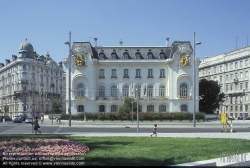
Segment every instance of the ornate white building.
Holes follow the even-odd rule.
[[[168,112],[174,112],[185,111],[194,112],[194,106],[193,85],[194,63],[193,50],[190,41],[174,41],[171,46],[168,45],[169,39],[167,38],[165,46],[122,46],[122,42],[120,46],[97,46],[97,38],[95,38],[95,47],[88,42],[73,42],[72,48],[70,48],[71,70],[71,113],[75,114],[78,112],[116,112],[123,103],[125,97],[135,97],[138,93],[139,101],[139,111]],[[66,108],[69,109],[69,100],[68,95],[69,81],[69,62],[67,57],[64,62],[66,69]],[[196,60],[195,67],[196,76],[198,76],[198,69],[199,60]],[[199,108],[197,98],[196,103],[196,112]],[[198,77],[196,79],[196,86],[198,86]],[[196,97],[199,97],[197,92]]]
[[[204,78],[208,80],[213,80],[218,81],[221,86],[221,92],[224,92],[226,97],[223,103],[218,108],[219,113],[226,112],[230,116],[237,117],[245,115],[245,117],[249,115],[249,98],[250,92],[249,87],[250,53],[250,47],[245,47],[236,50],[215,56],[211,57],[205,57],[201,62],[199,66],[199,79]]]
[[[31,43],[30,44],[27,40],[21,44],[19,48],[18,56],[12,54],[12,62],[7,58],[5,64],[0,62],[0,107],[2,115],[8,115],[11,117],[25,113],[31,116],[32,112],[34,112],[34,115],[40,116],[42,114],[48,113],[52,108],[52,103],[56,102],[61,104],[61,109],[65,111],[65,75],[63,69],[62,62],[57,63],[51,58],[49,54],[45,56],[39,55],[35,52]]]

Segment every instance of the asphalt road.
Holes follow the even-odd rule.
[[[55,123],[51,124],[51,122],[46,122],[48,123],[40,124],[42,133],[49,134],[73,134],[96,133],[137,133],[137,124],[130,125],[122,123],[110,124],[101,124],[103,123],[95,124],[91,123],[86,125],[82,124],[78,124],[74,123],[70,128],[66,123],[60,125]],[[173,123],[173,125],[159,125],[157,131],[159,133],[220,133],[222,129],[221,125],[214,123],[205,123],[202,126],[192,127],[192,125],[183,123],[178,125]],[[32,128],[31,124],[6,122],[0,124],[0,134],[27,134],[32,133]],[[236,124],[234,130],[234,131],[239,132],[250,132],[249,124]],[[152,133],[153,126],[150,124],[146,125],[139,125],[139,133]],[[229,127],[227,127],[227,130],[230,131]]]

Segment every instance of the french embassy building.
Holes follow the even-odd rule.
[[[198,77],[194,79],[194,75],[198,76],[198,67],[200,62],[198,59],[194,59],[193,47],[189,41],[175,41],[169,47],[169,38],[166,39],[166,45],[162,46],[123,46],[121,41],[119,46],[97,46],[97,38],[95,38],[95,44],[93,47],[90,42],[74,42],[70,48],[70,56],[63,61],[66,69],[66,88],[70,88],[70,92],[66,90],[66,109],[70,109],[72,115],[81,112],[117,112],[120,105],[122,105],[126,97],[138,99],[139,109],[140,112],[177,112],[184,111],[188,112],[199,111],[198,92],[196,92],[196,102],[194,102],[194,82],[198,88]],[[72,74],[69,77],[69,67]],[[71,103],[69,103],[69,95],[71,95],[70,100]],[[69,108],[69,104],[72,106]]]

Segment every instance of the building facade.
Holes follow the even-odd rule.
[[[56,63],[47,52],[47,56],[39,55],[35,52],[31,43],[30,44],[27,40],[19,46],[18,56],[12,54],[12,61],[7,58],[5,64],[0,62],[0,107],[2,115],[7,115],[11,117],[25,113],[30,116],[33,114],[35,116],[39,116],[42,114],[49,113],[52,108],[52,103],[56,102],[61,104],[61,110],[65,110],[65,74],[63,70],[62,62]]]
[[[194,98],[193,94],[194,78],[194,74],[198,76],[198,70],[199,60],[194,60],[193,51],[192,46],[189,41],[174,41],[171,46],[168,45],[169,41],[167,37],[165,46],[123,46],[121,42],[119,46],[97,46],[97,38],[95,38],[95,47],[88,42],[74,42],[70,50],[70,62],[67,57],[64,61],[66,69],[66,88],[69,88],[69,80],[71,81],[71,106],[69,109],[69,91],[66,91],[66,108],[71,110],[71,114],[76,114],[79,112],[117,112],[120,105],[122,105],[126,97],[138,99],[138,108],[140,112],[179,112],[181,111],[194,112]],[[71,68],[71,78],[69,79],[69,65]],[[199,108],[197,98],[196,103],[196,112]],[[198,87],[198,78],[195,81]]]
[[[199,79],[206,78],[204,79],[218,81],[221,87],[221,92],[224,92],[226,96],[224,102],[218,108],[218,113],[227,113],[228,116],[232,116],[236,118],[240,116],[245,117],[249,116],[249,97],[250,93],[249,88],[249,81],[250,59],[250,47],[246,47],[239,49],[212,57],[205,57],[201,62],[199,66]]]

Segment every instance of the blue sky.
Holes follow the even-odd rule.
[[[121,39],[124,46],[165,46],[167,36],[171,45],[175,41],[181,40],[193,42],[193,33],[196,32],[196,41],[203,43],[195,48],[197,57],[202,59],[206,56],[213,56],[224,53],[250,45],[250,0],[0,0],[0,62],[5,64],[5,59],[12,59],[11,55],[18,55],[19,45],[27,38],[39,55],[46,55],[47,51],[56,62],[63,61],[68,55],[68,47],[63,43],[69,40],[69,30],[72,34],[71,38],[72,42],[77,41],[89,41],[94,47],[94,37],[98,38],[97,46],[118,46]]]

